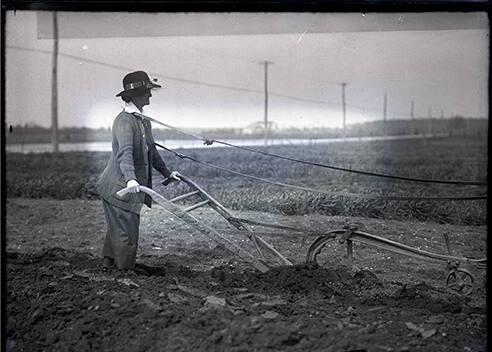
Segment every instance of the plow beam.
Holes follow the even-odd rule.
[[[397,242],[375,235],[359,231],[353,231],[346,240],[350,240],[393,252],[407,256],[413,257],[418,259],[436,262],[442,262],[455,261],[475,264],[486,263],[487,259],[486,258],[478,259],[467,258],[430,252],[422,250]],[[327,243],[330,240],[340,236],[346,234],[346,229],[341,229],[339,230],[334,230],[316,239],[309,248],[306,257],[306,261],[311,262],[316,261],[316,256]]]

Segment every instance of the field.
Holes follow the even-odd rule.
[[[58,155],[7,155],[7,351],[99,351],[456,351],[486,351],[487,321],[485,305],[486,283],[484,270],[468,267],[476,277],[475,290],[470,296],[457,295],[445,289],[446,265],[434,264],[356,244],[354,266],[345,261],[345,247],[335,242],[322,252],[323,267],[303,265],[308,246],[315,239],[315,235],[254,227],[255,231],[297,265],[293,267],[280,266],[262,274],[157,206],[143,209],[136,272],[101,271],[99,256],[106,228],[100,202],[92,192],[95,179],[105,166],[108,153],[65,153]],[[163,155],[170,167],[195,180],[235,214],[247,219],[306,228],[319,233],[341,227],[347,219],[364,231],[432,252],[447,253],[442,234],[448,234],[453,255],[480,258],[487,256],[486,202],[381,201],[297,191],[258,182],[195,164],[167,153]],[[425,178],[472,180],[487,180],[487,140],[459,138],[443,138],[299,147],[294,146],[270,147],[268,151],[291,157],[358,169]],[[470,186],[430,185],[380,179],[307,166],[227,148],[179,151],[203,161],[279,182],[350,194],[430,196],[487,194],[487,188]],[[193,214],[245,249],[248,242],[210,209],[201,208]],[[168,198],[186,191],[185,184],[159,185],[160,179],[156,174],[154,188]]]
[[[289,215],[318,214],[407,220],[411,219],[444,223],[479,225],[486,222],[485,201],[468,202],[464,208],[463,202],[413,202],[384,201],[305,192],[283,188],[249,179],[178,158],[167,152],[162,153],[170,168],[190,177],[202,185],[219,199],[227,207],[239,210],[257,210]],[[487,148],[486,139],[466,138],[439,138],[441,139],[405,140],[380,142],[315,145],[308,147],[285,146],[268,148],[269,152],[295,158],[350,168],[414,177],[453,180],[472,180],[486,181],[487,161]],[[412,183],[377,178],[314,167],[230,148],[219,148],[206,150],[181,150],[186,154],[202,161],[211,163],[240,172],[280,182],[320,189],[331,192],[340,192],[363,195],[438,196],[482,195],[487,193],[485,187]],[[75,199],[91,199],[96,177],[101,173],[108,159],[108,153],[75,153],[47,154],[8,154],[7,159],[7,187],[8,197]],[[154,187],[168,197],[174,196],[182,192],[182,187],[171,187],[167,189],[156,182]]]

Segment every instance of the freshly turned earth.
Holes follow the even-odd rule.
[[[6,329],[8,351],[289,351],[485,351],[487,322],[485,304],[486,286],[484,269],[469,267],[476,277],[476,288],[469,297],[461,297],[445,288],[446,264],[426,262],[355,244],[354,266],[350,268],[344,257],[345,247],[335,241],[324,248],[319,257],[320,266],[304,263],[305,252],[315,236],[256,227],[255,231],[297,265],[290,267],[278,265],[266,273],[259,272],[155,206],[142,212],[138,264],[135,272],[102,271],[100,253],[106,225],[100,202],[96,200],[7,199],[7,289],[6,310],[8,317]],[[350,218],[362,230],[429,251],[447,253],[442,233],[448,233],[454,255],[481,258],[486,256],[486,227]],[[309,228],[322,233],[342,226],[345,218],[322,216],[280,216],[257,212],[242,212],[235,215],[259,221]],[[193,214],[239,245],[248,246],[247,240],[210,209],[199,209]]]

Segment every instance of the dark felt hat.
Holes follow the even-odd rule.
[[[161,88],[161,85],[154,83],[158,80],[156,78],[151,81],[151,80],[145,71],[136,71],[127,74],[123,79],[123,88],[125,89],[115,96],[137,96],[142,94],[148,89]]]

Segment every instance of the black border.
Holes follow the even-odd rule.
[[[0,350],[4,350],[6,339],[6,292],[6,262],[5,253],[6,245],[5,241],[6,235],[6,184],[5,175],[6,177],[5,156],[5,59],[5,26],[6,14],[2,5],[1,18],[1,25],[2,23],[0,44],[1,56],[0,60],[1,64],[1,71],[0,75],[1,79],[1,101],[0,105],[1,115],[1,133],[0,140],[1,144],[0,149],[1,154],[0,159],[1,168],[0,173],[0,181],[1,185],[0,194],[1,199],[0,208],[1,217],[0,238],[0,278],[1,284],[0,297],[1,301],[0,308],[0,339],[1,343]]]
[[[492,55],[491,22],[492,20],[489,7],[487,12],[489,21],[489,54],[488,99],[488,147],[487,170],[487,182],[489,186],[492,180],[490,164],[489,162],[491,153],[490,151],[492,127],[491,125],[492,89],[492,81],[491,77],[492,73]],[[486,291],[487,289],[486,296],[487,324],[487,346],[486,350],[492,346],[492,338],[490,335],[492,323],[489,315],[492,299],[488,289],[489,289],[488,283],[491,282],[492,275],[490,272],[490,266],[487,265],[486,270],[486,278],[487,282]],[[489,235],[489,231],[491,223],[491,204],[490,199],[487,199],[486,206],[487,212],[486,216],[487,236],[487,242],[486,246],[487,250],[487,257],[491,250]],[[487,188],[487,194],[490,196],[489,188]]]
[[[241,1],[235,0],[197,0],[193,1],[173,0],[88,0],[84,1],[78,0],[40,1],[18,0],[6,0],[2,5],[2,10],[47,10],[70,11],[126,11],[153,12],[200,12],[205,11],[230,12],[234,11],[249,12],[328,12],[332,11],[359,12],[393,12],[466,11],[487,11],[490,5],[488,0],[415,0],[411,1],[393,0],[314,0],[310,1],[294,0],[245,0]]]
[[[1,89],[1,133],[0,140],[1,162],[0,179],[1,186],[0,193],[1,200],[0,207],[1,218],[0,237],[0,269],[1,291],[0,322],[1,350],[5,350],[6,336],[6,249],[5,237],[6,229],[5,219],[6,213],[6,195],[5,110],[5,29],[6,11],[27,10],[40,11],[56,11],[141,12],[387,12],[471,12],[482,11],[487,13],[490,21],[490,2],[486,0],[427,1],[423,0],[406,1],[386,0],[359,1],[347,0],[320,0],[316,1],[288,0],[242,0],[197,0],[193,1],[165,0],[85,0],[34,1],[24,0],[9,0],[1,2],[1,41],[0,45],[1,53],[0,65]],[[492,131],[490,119],[492,85],[491,78],[492,66],[490,58],[491,54],[492,41],[489,34],[489,86],[488,90],[489,116],[488,135],[490,147],[490,138]],[[490,202],[487,200],[487,233],[490,223]],[[492,298],[487,294],[486,302],[487,306],[487,314],[492,302]],[[492,181],[491,170],[488,164],[488,184]],[[492,347],[492,339],[487,332],[487,345]],[[489,270],[487,270],[487,281],[490,282]],[[490,247],[487,240],[487,253]],[[486,319],[490,325],[490,319]]]

